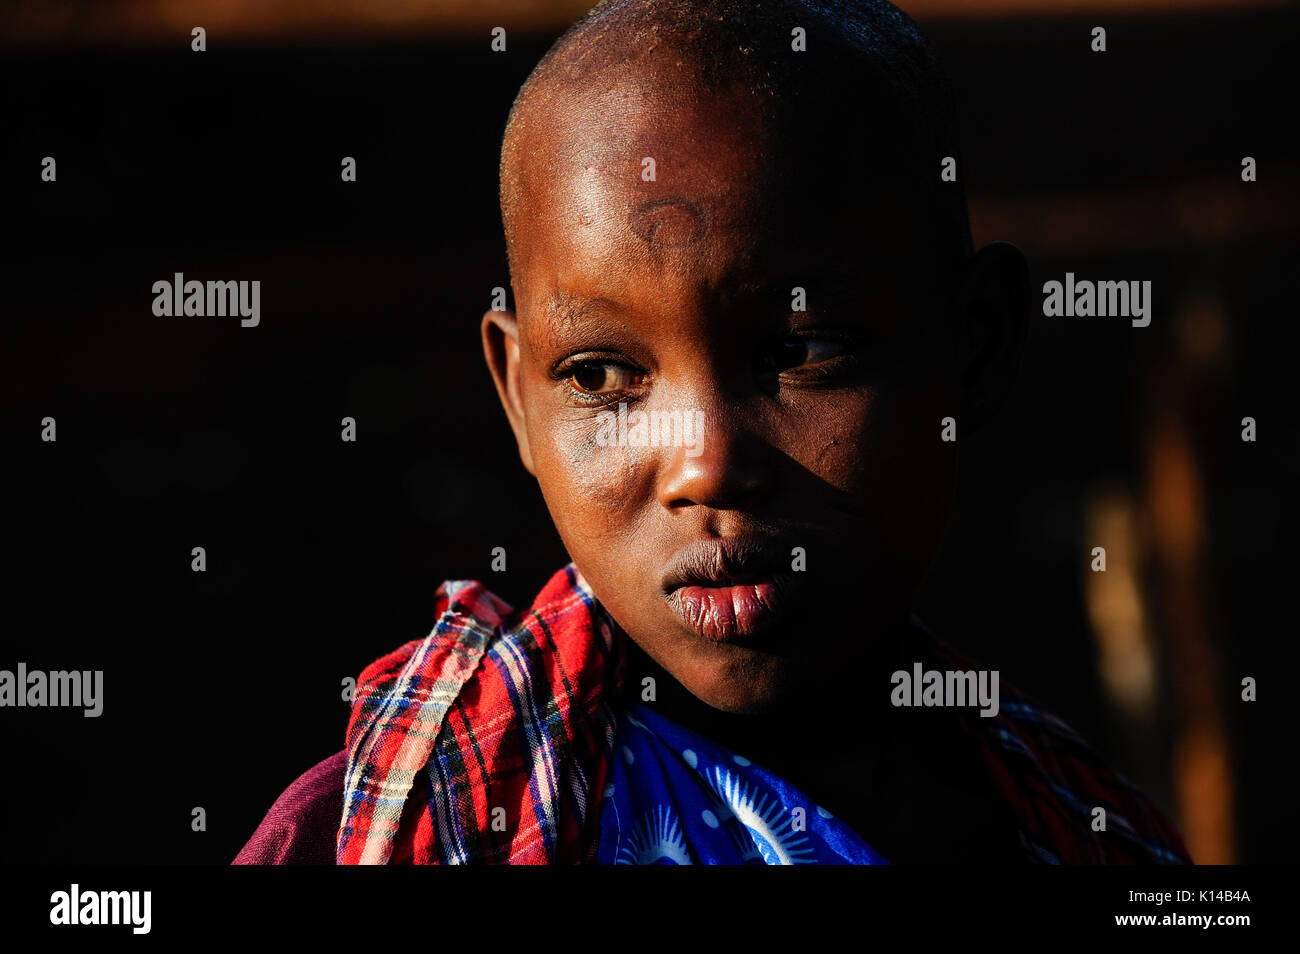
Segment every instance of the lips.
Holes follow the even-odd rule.
[[[701,636],[717,642],[740,642],[753,638],[774,624],[789,601],[796,577],[789,569],[790,548],[766,537],[738,536],[694,542],[675,554],[664,573],[663,586],[667,604],[686,627]]]

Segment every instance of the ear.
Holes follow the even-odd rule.
[[[520,384],[520,358],[518,322],[514,312],[509,310],[489,310],[483,316],[481,328],[485,357],[500,399],[514,433],[523,465],[535,477],[526,429],[524,409]]]
[[[1016,376],[1028,331],[1031,293],[1027,260],[1016,246],[1002,241],[984,247],[968,261],[962,291],[962,339],[959,343],[960,350],[963,429],[966,434],[974,433],[995,414],[1005,401]]]

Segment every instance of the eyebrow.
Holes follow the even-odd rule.
[[[620,306],[608,298],[579,296],[556,289],[546,303],[547,324],[553,335],[567,331],[583,320],[602,310],[618,310]],[[850,296],[859,286],[859,276],[848,270],[828,270],[818,273],[814,272],[802,283],[805,288],[815,288],[829,299],[838,302]],[[793,278],[780,279],[765,275],[742,280],[731,285],[729,295],[739,298],[750,298],[762,295],[788,297],[791,288],[800,283]]]
[[[867,278],[867,271],[861,262],[851,260],[841,261],[823,261],[819,260],[798,265],[782,265],[778,268],[763,269],[756,267],[747,270],[748,275],[724,282],[724,287],[733,294],[787,293],[791,287],[800,286],[807,288],[828,288],[861,285]]]
[[[559,321],[566,329],[591,311],[593,300],[568,294],[562,291],[556,290],[547,302],[546,310],[548,319],[553,323]]]
[[[563,343],[564,336],[572,331],[582,322],[601,312],[617,310],[621,307],[615,302],[607,298],[580,296],[556,289],[544,304],[545,321],[540,323],[545,327],[545,340],[548,347],[556,347]],[[540,328],[535,327],[535,333],[543,333]]]

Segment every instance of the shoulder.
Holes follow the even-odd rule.
[[[315,765],[300,776],[278,797],[248,842],[234,859],[233,864],[334,864],[336,838],[343,809],[344,778],[347,762],[346,751],[340,751]]]
[[[572,563],[555,573],[527,609],[518,612],[476,580],[448,581],[438,588],[436,624],[426,638],[406,644],[367,666],[359,677],[348,727],[344,800],[348,810],[339,820],[338,856],[344,862],[458,860],[483,857],[533,857],[544,847],[557,817],[566,838],[585,815],[590,773],[598,771],[613,732],[605,703],[618,686],[621,669],[614,625]],[[512,840],[505,845],[491,827],[490,803],[528,806]],[[557,788],[554,781],[571,775],[574,784]],[[436,802],[440,811],[417,810]]]
[[[516,614],[513,608],[476,580],[447,580],[439,586],[434,597],[436,622],[432,632],[422,639],[410,641],[373,661],[361,671],[358,681],[356,698],[374,695],[398,681],[413,666],[413,660],[426,661],[429,656],[443,657],[462,654],[472,646],[480,651],[499,631],[503,623]]]
[[[1177,830],[1160,809],[1129,780],[1111,768],[1095,749],[1063,720],[1042,708],[1007,680],[999,679],[999,712],[991,718],[965,712],[961,722],[977,741],[994,784],[1020,821],[1021,839],[1027,852],[1041,861],[1067,863],[1129,863],[1184,864],[1192,862]],[[936,667],[963,670],[987,668],[964,656],[923,628],[929,644],[929,655]],[[1101,817],[1097,809],[1104,810],[1105,830],[1095,830]]]
[[[445,705],[468,694],[467,687],[492,690],[535,673],[568,685],[591,683],[590,676],[602,674],[614,643],[613,625],[572,563],[552,575],[531,605],[520,612],[477,580],[446,581],[438,588],[435,599],[436,622],[429,636],[403,645],[365,666],[358,678],[349,737],[350,742],[357,726],[378,710],[389,709],[394,698],[403,701],[399,714],[405,716],[415,703],[422,706],[435,698]]]

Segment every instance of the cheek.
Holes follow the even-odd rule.
[[[875,520],[887,548],[899,557],[899,573],[911,581],[921,574],[934,556],[948,522],[955,490],[958,442],[944,440],[943,418],[957,415],[941,386],[937,383],[907,389],[884,400],[890,406],[880,430],[878,445],[869,450],[867,458],[869,469],[863,482],[864,493],[878,501],[873,509]]]
[[[934,548],[946,523],[956,478],[956,443],[942,441],[942,419],[951,412],[945,390],[939,382],[922,382],[903,388],[887,388],[838,394],[832,410],[801,433],[817,435],[803,440],[801,462],[823,482],[854,501],[867,526],[861,529],[894,553],[915,552],[920,557]]]
[[[644,598],[645,585],[657,578],[646,542],[647,520],[655,504],[654,487],[656,461],[654,448],[602,446],[595,441],[596,425],[588,418],[549,422],[539,442],[530,431],[540,489],[564,546],[608,611],[631,633],[654,633],[663,625],[658,615],[663,609]]]
[[[566,544],[589,548],[595,540],[625,531],[638,520],[652,494],[653,468],[651,449],[600,445],[596,439],[598,426],[593,415],[569,419],[558,418],[540,424],[536,436],[530,426],[529,438],[537,468],[539,485],[552,516]]]

